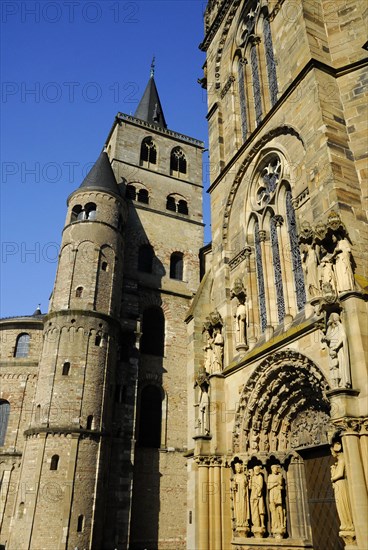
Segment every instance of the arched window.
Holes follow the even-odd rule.
[[[142,353],[163,357],[164,353],[165,327],[165,318],[162,309],[158,307],[150,307],[145,310],[143,314],[142,327],[142,335],[140,349]]]
[[[140,398],[138,444],[143,447],[155,448],[159,448],[161,444],[162,403],[162,392],[160,388],[152,385],[148,385],[143,388],[141,392]]]
[[[64,376],[68,376],[70,371],[70,362],[64,362],[62,370],[62,375]]]
[[[79,286],[81,287],[77,287],[75,295],[77,298],[81,298],[83,295],[83,287]]]
[[[134,200],[136,199],[136,189],[134,185],[128,184],[126,187],[126,193],[125,195],[127,199]]]
[[[140,159],[140,164],[144,166],[155,165],[157,162],[157,150],[154,142],[150,136],[145,138],[142,142],[141,146]]]
[[[10,410],[10,404],[8,401],[4,400],[0,400],[0,446],[3,446],[5,441],[6,434],[8,425]]]
[[[185,214],[187,215],[188,213],[188,205],[186,201],[184,200],[179,200],[178,203],[177,209],[178,213]]]
[[[152,246],[147,244],[140,246],[138,253],[138,270],[145,273],[152,273],[154,253]]]
[[[255,110],[256,118],[256,122],[257,126],[261,123],[262,119],[262,99],[260,82],[259,73],[258,56],[257,51],[257,42],[256,40],[251,44],[250,55],[251,67],[252,75],[253,89]]]
[[[290,190],[286,192],[286,214],[288,225],[288,229],[292,262],[296,293],[297,308],[299,312],[304,307],[306,300],[305,286],[298,239],[297,227],[294,208],[292,202],[292,196]]]
[[[145,204],[149,204],[149,194],[147,189],[141,188],[138,192],[138,196],[137,198],[138,202],[144,203]]]
[[[171,254],[170,261],[170,278],[178,280],[183,280],[183,253],[179,252],[175,252]]]
[[[84,517],[83,515],[79,515],[77,521],[77,532],[83,532],[84,528]]]
[[[91,202],[91,203],[86,204],[85,209],[85,219],[91,220],[95,220],[96,218],[97,212],[97,208],[96,204]]]
[[[97,334],[99,335],[96,335],[95,340],[95,346],[101,346],[102,339],[101,335]]]
[[[92,430],[94,427],[94,419],[93,415],[89,415],[87,418],[86,427],[87,430]]]
[[[28,357],[29,354],[30,336],[28,333],[21,333],[17,338],[15,348],[14,357],[20,358],[23,357]]]
[[[245,65],[246,61],[243,59],[238,59],[238,80],[239,96],[241,119],[241,128],[243,141],[245,141],[247,137],[248,130],[247,111],[246,99],[245,84]]]
[[[75,222],[75,221],[79,220],[79,215],[81,214],[82,210],[82,206],[80,205],[75,205],[72,210],[71,217],[71,223]]]
[[[174,196],[170,195],[167,198],[166,205],[166,209],[172,211],[176,212],[176,201]]]
[[[177,147],[172,150],[170,160],[170,169],[171,175],[174,175],[178,177],[182,174],[187,174],[187,163],[185,155],[183,151],[180,147]]]
[[[266,14],[263,19],[263,27],[265,48],[266,60],[268,77],[269,89],[270,93],[271,105],[272,106],[277,102],[278,90],[275,59],[274,58],[272,38],[270,25],[269,20]]]
[[[50,466],[50,470],[54,470],[54,471],[58,470],[59,459],[59,455],[56,454],[52,456]]]

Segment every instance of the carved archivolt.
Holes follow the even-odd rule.
[[[310,359],[293,350],[286,350],[274,354],[266,359],[255,371],[243,389],[235,421],[233,432],[233,451],[252,454],[257,452],[284,451],[306,445],[327,442],[327,433],[329,414],[329,402],[326,396],[327,381],[321,372]],[[302,435],[303,441],[297,440],[295,434],[297,426],[307,425]],[[307,423],[313,417],[315,421]]]

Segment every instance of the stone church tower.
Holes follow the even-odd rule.
[[[367,308],[367,230],[365,205],[367,124],[367,67],[365,27],[366,3],[356,0],[329,2],[322,0],[209,0],[205,14],[205,36],[201,46],[207,57],[201,84],[207,89],[211,177],[212,244],[201,251],[205,274],[187,319],[191,357],[188,368],[194,379],[188,385],[190,424],[188,462],[188,547],[192,550],[295,549],[336,550],[345,548],[367,549]]]
[[[38,308],[33,316],[2,320],[1,442],[1,548],[17,550],[62,549],[185,548],[186,529],[187,375],[187,335],[184,320],[192,298],[199,284],[199,250],[203,243],[202,202],[202,142],[168,129],[152,73],[134,117],[118,113],[101,155],[81,185],[69,198],[56,278],[48,314],[43,316]]]

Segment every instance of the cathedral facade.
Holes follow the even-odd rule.
[[[93,549],[234,550],[266,549],[365,550],[368,538],[367,297],[366,150],[367,62],[364,32],[365,3],[357,0],[209,0],[205,13],[205,31],[201,49],[207,54],[201,83],[208,97],[212,242],[203,248],[202,197],[202,141],[168,129],[153,73],[134,116],[118,112],[97,162],[78,189],[69,196],[56,276],[48,313],[0,320],[1,337],[0,390],[0,548],[7,550]]]

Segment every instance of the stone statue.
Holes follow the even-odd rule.
[[[224,339],[221,332],[221,328],[214,328],[213,351],[214,349],[213,358],[212,373],[217,372],[221,372],[223,367],[224,343]]]
[[[235,472],[232,483],[233,498],[236,527],[248,533],[249,527],[249,520],[248,497],[248,488],[247,477],[243,469],[243,465],[239,462],[235,462],[234,467]]]
[[[337,289],[340,292],[351,290],[354,288],[354,279],[351,258],[351,248],[347,239],[343,238],[339,240],[333,235],[333,242],[337,244],[332,256],[335,262],[335,270]]]
[[[319,286],[317,266],[317,258],[316,254],[315,249],[312,244],[304,243],[301,249],[302,255],[302,266],[304,274],[305,280],[305,284],[309,298],[311,298],[317,295],[319,290]]]
[[[334,271],[333,269],[332,256],[328,254],[322,258],[319,266],[318,267],[318,271],[319,287],[322,291],[323,287],[329,286],[333,289],[336,289],[336,285]]]
[[[209,391],[209,385],[208,374],[203,367],[201,367],[196,378],[194,387],[199,386],[200,390],[200,394],[198,406],[198,414],[197,423],[199,435],[209,435],[210,431],[209,420],[209,410],[210,406]]]
[[[199,413],[198,422],[200,430],[201,435],[209,435],[209,401],[208,386],[204,384],[201,387],[201,392],[199,404]]]
[[[352,517],[346,472],[344,456],[342,450],[342,446],[340,442],[335,442],[332,448],[332,454],[337,460],[335,464],[331,466],[331,479],[334,491],[337,510],[340,522],[340,536],[347,532],[354,532],[354,527]]]
[[[261,466],[257,465],[253,468],[253,472],[250,478],[250,500],[251,516],[252,526],[251,530],[255,537],[263,537],[265,532],[265,506],[263,493],[264,485],[264,479],[261,470]]]
[[[286,532],[286,516],[282,493],[284,481],[281,471],[281,467],[277,464],[271,465],[271,473],[268,478],[267,485],[269,496],[269,502],[271,525],[271,532],[274,537],[279,539],[283,537]]]
[[[231,298],[237,298],[237,306],[236,311],[234,315],[235,319],[236,339],[236,343],[237,349],[241,347],[248,349],[247,340],[248,311],[248,307],[246,299],[246,291],[240,278],[237,278],[234,283],[234,286],[231,291]]]
[[[205,354],[205,360],[204,367],[207,373],[211,374],[212,372],[212,366],[214,361],[213,356],[214,351],[213,350],[213,345],[214,339],[208,329],[205,331],[206,335],[206,342],[204,348],[203,346],[203,350]]]
[[[346,334],[338,313],[331,313],[327,325],[328,326],[326,334],[322,341],[326,341],[329,347],[330,363],[331,381],[335,388],[351,388],[350,366],[349,357],[348,343]]]

